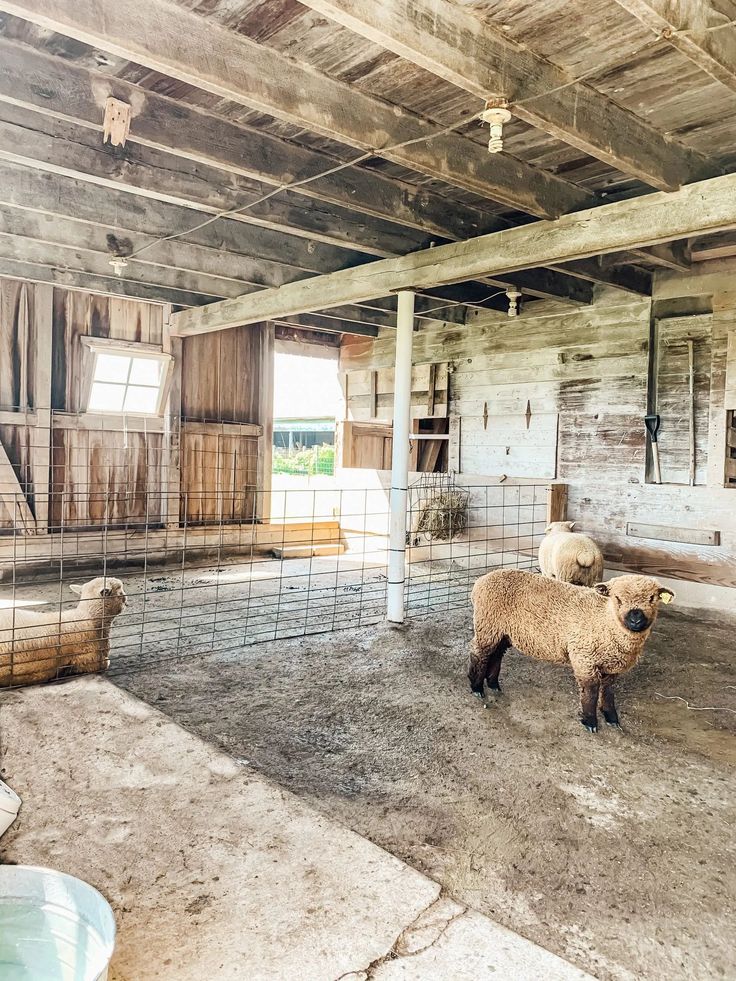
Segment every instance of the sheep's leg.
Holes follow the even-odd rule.
[[[600,683],[598,678],[577,678],[580,695],[580,716],[581,722],[589,732],[593,733],[597,732],[597,707]]]
[[[484,682],[488,668],[490,655],[492,648],[482,647],[475,636],[471,646],[471,652],[468,670],[468,677],[472,693],[482,699],[484,695]]]
[[[619,719],[615,704],[614,689],[615,675],[603,675],[601,679],[599,698],[599,705],[606,722],[610,725],[615,726],[619,726]]]
[[[488,665],[486,671],[486,681],[489,689],[501,692],[500,686],[498,680],[504,654],[510,645],[508,638],[504,637],[489,655],[488,660]]]

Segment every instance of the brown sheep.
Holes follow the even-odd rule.
[[[637,662],[656,619],[660,602],[670,603],[675,594],[648,576],[624,575],[588,589],[518,570],[498,570],[477,579],[472,591],[474,634],[468,676],[473,693],[483,698],[485,680],[490,689],[500,690],[498,681],[503,655],[512,646],[529,655],[548,662],[571,665],[580,691],[581,722],[591,732],[597,732],[597,706],[601,707],[606,723],[619,725],[614,698],[614,683],[617,676],[630,670]]]
[[[0,687],[19,684],[30,684],[54,679],[66,675],[105,670],[109,665],[110,628],[113,620],[127,606],[127,598],[120,579],[98,577],[82,586],[74,585],[70,587],[80,598],[78,605],[71,610],[43,612],[33,610],[13,609],[0,611]]]
[[[595,542],[589,537],[579,533],[573,533],[575,521],[562,521],[549,524],[539,548],[539,566],[543,575],[563,581],[584,586],[592,586],[603,577],[603,555]]]

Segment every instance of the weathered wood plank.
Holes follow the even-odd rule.
[[[710,0],[699,0],[695,3],[678,0],[616,0],[619,4],[649,27],[659,37],[666,41],[714,78],[736,91],[736,31],[729,24],[729,15],[719,10]]]
[[[590,203],[589,192],[503,154],[491,159],[483,147],[452,134],[439,135],[432,124],[312,69],[173,4],[150,0],[142,6],[137,0],[122,0],[106,6],[104,20],[99,15],[99,5],[93,0],[0,0],[0,9],[222,97],[272,115],[366,151],[377,153],[402,165],[542,217],[552,217]]]
[[[347,248],[372,256],[384,257],[427,247],[434,236],[430,233],[405,228],[388,221],[355,213],[347,208],[319,202],[294,192],[285,191],[258,203],[272,188],[262,183],[225,173],[203,164],[195,164],[172,154],[131,143],[119,148],[101,143],[98,134],[93,130],[0,102],[0,159],[104,187],[123,190],[136,195],[196,210],[212,215],[230,211],[232,220],[330,245]]]
[[[670,525],[643,524],[636,522],[628,522],[626,530],[627,535],[638,538],[652,539],[683,544],[714,546],[719,546],[721,542],[720,531],[703,529],[683,528]]]
[[[100,131],[104,101],[110,95],[135,106],[135,122],[127,141],[178,155],[184,159],[218,168],[225,172],[279,186],[323,173],[335,166],[334,158],[218,116],[125,81],[90,70],[0,37],[0,99],[69,120]],[[455,201],[448,210],[445,199],[425,187],[421,189],[361,168],[348,168],[301,186],[300,194],[452,239],[464,239],[503,227],[495,216]]]
[[[492,95],[507,98],[514,113],[531,124],[601,160],[664,191],[723,172],[690,149],[665,138],[662,134],[589,86],[492,30],[486,23],[450,0],[426,0],[421,5],[412,0],[323,0],[304,0],[304,4],[485,101]]]
[[[50,484],[52,360],[53,312],[53,288],[47,284],[37,284],[34,293],[35,358],[36,362],[33,397],[36,416],[32,445],[33,500],[37,534],[44,534],[48,532]]]
[[[575,260],[608,251],[617,251],[679,239],[706,230],[720,230],[736,226],[736,175],[728,175],[685,186],[679,192],[654,194],[564,216],[555,222],[506,230],[462,243],[454,243],[395,259],[380,260],[351,270],[338,272],[241,299],[223,301],[198,311],[187,311],[174,315],[174,331],[184,334],[215,330],[241,323],[249,323],[349,302],[357,302],[400,289],[420,289],[535,266]]]

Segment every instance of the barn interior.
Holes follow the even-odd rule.
[[[736,898],[733,813],[736,567],[736,5],[729,0],[542,0],[0,0],[0,775],[25,802],[0,844],[4,863],[50,866],[90,881],[111,901],[119,928],[112,979],[277,978],[727,978],[736,971],[727,923]],[[522,656],[507,657],[502,695],[471,699],[466,676],[473,582],[491,569],[539,570],[538,549],[549,523],[568,520],[600,546],[606,577],[650,575],[676,595],[660,616],[640,664],[619,683],[622,728],[587,733],[576,718],[573,674]],[[129,605],[111,624],[108,667],[82,679],[19,658],[21,617],[73,610],[72,586],[98,577],[122,582]],[[334,404],[321,398],[318,363],[334,373]],[[298,411],[274,409],[287,388]]]

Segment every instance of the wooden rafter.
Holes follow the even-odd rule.
[[[458,4],[445,0],[381,0],[302,0],[309,7],[484,100],[494,95],[507,98],[515,115],[554,136],[664,191],[723,171],[688,148],[671,141],[636,116],[552,64],[498,34]]]
[[[636,17],[700,68],[736,92],[736,25],[732,24],[736,16],[736,6],[732,3],[721,4],[721,8],[730,7],[730,12],[726,9],[719,10],[711,0],[699,0],[695,3],[682,0],[617,0],[618,4]]]
[[[676,240],[707,231],[718,231],[736,227],[736,175],[727,175],[686,186],[670,194],[662,192],[565,216],[554,222],[512,229],[394,259],[388,259],[235,300],[227,300],[196,311],[184,311],[174,316],[172,327],[177,334],[195,334],[332,306],[347,302],[360,302],[372,296],[404,289],[414,289],[456,282],[467,278],[586,258],[604,251],[615,252]]]
[[[104,18],[97,0],[0,0],[0,11],[4,11],[235,102],[268,113],[364,151],[368,151],[425,174],[541,217],[551,217],[592,204],[593,196],[585,190],[504,154],[491,159],[484,147],[451,133],[439,134],[436,126],[402,109],[365,94],[354,87],[334,79],[173,4],[155,0],[120,0],[104,4]]]

